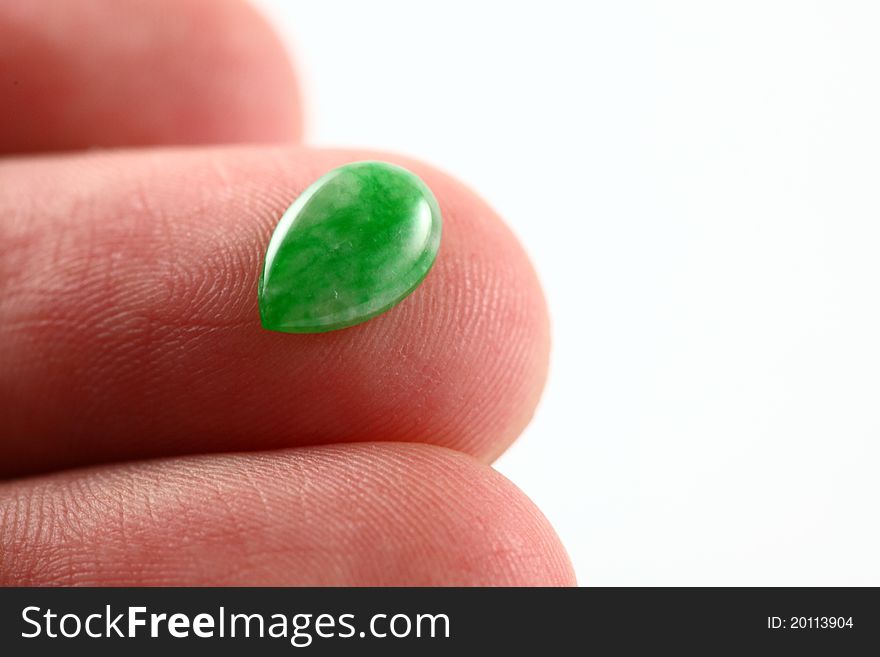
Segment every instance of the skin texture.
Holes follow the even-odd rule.
[[[533,269],[517,241],[492,210],[464,185],[424,164],[384,153],[313,149],[296,144],[300,115],[295,83],[278,40],[249,8],[236,2],[62,2],[49,14],[38,4],[0,0],[0,152],[59,151],[85,147],[154,146],[0,158],[0,477],[0,584],[573,584],[573,574],[559,540],[525,496],[486,465],[516,438],[534,411],[545,378],[549,344],[545,306]],[[412,170],[434,190],[444,218],[441,254],[423,285],[394,309],[362,325],[326,334],[290,336],[261,329],[255,291],[265,247],[282,211],[312,182],[334,166],[365,159],[388,160]],[[14,79],[64,82],[67,106],[48,93],[8,94],[10,70]],[[182,84],[181,60],[198,62],[198,83]],[[181,144],[275,141],[275,145],[181,146]],[[143,86],[129,82],[145,61],[153,62]],[[232,88],[248,89],[236,105],[228,96]],[[180,25],[198,25],[187,40],[179,34]],[[55,69],[59,58],[71,64],[63,77]],[[220,49],[238,59],[208,57]],[[100,120],[80,109],[100,108]],[[116,33],[100,27],[112,19]]]
[[[530,502],[503,477],[468,457],[442,448],[413,445],[366,444],[312,448],[260,454],[195,457],[78,471],[37,479],[23,495],[20,486],[0,485],[0,519],[16,515],[32,520],[10,524],[0,539],[0,584],[156,585],[177,583],[239,585],[347,585],[559,585],[571,581],[571,568],[550,526]],[[52,520],[35,521],[42,515]]]

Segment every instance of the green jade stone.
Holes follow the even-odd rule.
[[[441,236],[441,216],[436,199],[423,181],[408,170],[387,163],[367,161],[349,164],[330,171],[306,189],[284,213],[269,242],[259,283],[258,296],[262,326],[269,330],[292,333],[318,333],[349,327],[366,321],[390,309],[406,297],[422,282],[435,260]]]

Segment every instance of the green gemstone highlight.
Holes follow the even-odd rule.
[[[349,327],[366,321],[388,310],[405,298],[421,283],[435,261],[441,237],[441,215],[434,195],[422,180],[406,169],[386,163],[369,161],[349,164],[330,171],[302,193],[282,216],[269,242],[258,287],[259,308],[263,328],[290,333],[318,333]]]

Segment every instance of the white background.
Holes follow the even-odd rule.
[[[506,218],[532,255],[548,296],[554,328],[554,353],[549,385],[532,426],[497,466],[539,504],[561,535],[585,585],[880,585],[880,460],[880,4],[871,2],[655,2],[288,2],[263,0],[260,5],[279,27],[297,60],[308,99],[308,140],[317,145],[385,148],[417,157],[453,173],[475,188]]]

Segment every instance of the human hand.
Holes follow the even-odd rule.
[[[0,175],[0,475],[9,478],[0,485],[0,585],[572,585],[572,568],[553,530],[526,497],[487,465],[515,439],[530,418],[544,382],[549,344],[546,311],[537,279],[521,247],[493,211],[463,185],[423,164],[388,154],[301,146],[299,101],[293,73],[275,36],[251,9],[234,0],[88,1],[52,4],[0,0]],[[352,329],[317,335],[284,335],[261,330],[257,308],[257,279],[266,243],[281,213],[305,187],[334,166],[367,158],[401,163],[424,179],[439,199],[445,225],[437,263],[421,287],[390,312]]]

